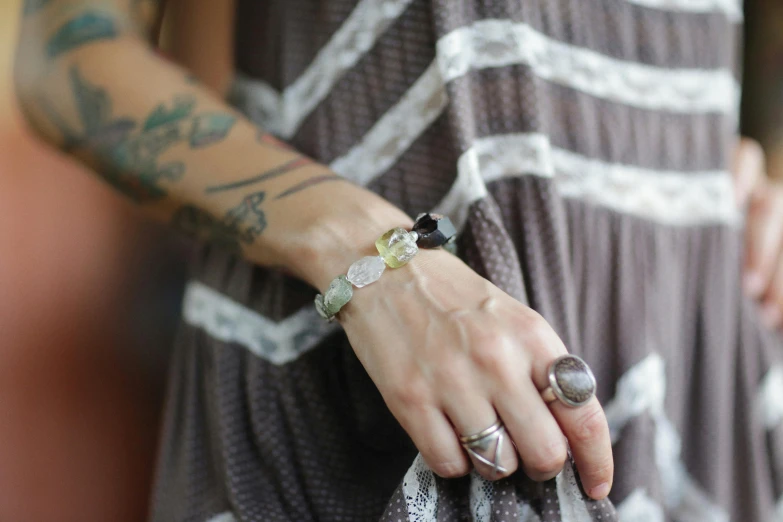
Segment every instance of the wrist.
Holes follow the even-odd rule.
[[[377,254],[375,240],[388,230],[395,227],[411,228],[413,220],[400,210],[377,196],[371,194],[361,199],[352,199],[313,220],[287,244],[285,257],[287,266],[294,274],[319,290],[324,290],[335,276],[346,273],[351,264],[362,257]]]

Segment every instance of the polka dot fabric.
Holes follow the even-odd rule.
[[[704,105],[721,74],[733,72],[740,25],[722,7],[730,2],[593,0],[237,0],[236,64],[242,78],[263,86],[258,99],[272,93],[282,112],[312,105],[288,131],[291,144],[326,164],[362,156],[347,173],[412,215],[458,200],[453,209],[464,218],[458,253],[479,274],[544,316],[571,350],[591,364],[612,431],[616,467],[614,488],[608,500],[592,501],[582,492],[576,466],[570,460],[556,480],[535,484],[521,472],[492,484],[475,475],[447,481],[433,475],[391,414],[340,330],[324,333],[301,317],[316,293],[301,282],[205,245],[191,263],[193,279],[266,323],[268,331],[258,331],[260,350],[225,340],[237,324],[222,316],[211,329],[186,319],[181,326],[173,357],[151,518],[153,522],[228,520],[247,522],[393,522],[772,521],[783,505],[783,425],[770,425],[759,404],[775,406],[780,400],[765,392],[773,368],[783,368],[783,345],[778,335],[762,329],[754,304],[741,297],[739,275],[743,237],[735,222],[677,223],[665,219],[682,193],[716,176],[705,197],[726,181],[736,118],[731,100]],[[623,204],[642,182],[658,189],[663,215],[628,210]],[[587,178],[600,180],[597,193],[568,192],[567,187]],[[290,361],[274,364],[267,354],[306,345]],[[251,115],[264,113],[256,99],[246,94],[236,101]],[[480,29],[490,22],[513,32],[501,41]],[[379,15],[384,30],[367,31],[368,13]],[[669,88],[684,75],[695,79],[680,91]],[[448,54],[458,33],[464,52]],[[652,201],[645,192],[637,201],[643,212]],[[405,113],[406,105],[419,98],[427,102]],[[539,144],[520,155],[516,143]],[[617,200],[613,207],[603,195],[611,189]]]

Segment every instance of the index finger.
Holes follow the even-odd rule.
[[[612,486],[614,468],[610,432],[605,414],[594,394],[582,404],[575,407],[566,405],[558,399],[556,394],[552,393],[554,400],[548,404],[551,411],[568,441],[578,469],[583,487],[590,497],[599,500],[607,496]],[[533,377],[539,390],[545,391],[550,385],[549,376],[551,365],[558,361],[556,359],[544,367],[539,364],[534,364]],[[575,404],[581,403],[583,399],[574,397]],[[587,366],[588,373],[593,377]]]
[[[593,397],[589,402],[575,409],[556,401],[549,405],[569,442],[580,476],[584,489],[590,497],[599,500],[605,498],[612,488],[614,466],[609,428],[604,412],[597,399]]]

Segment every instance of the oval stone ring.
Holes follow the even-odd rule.
[[[541,392],[542,397],[547,404],[558,400],[570,407],[579,407],[584,405],[594,396],[596,387],[595,377],[587,364],[577,356],[568,354],[555,359],[550,365],[548,371],[549,386]]]

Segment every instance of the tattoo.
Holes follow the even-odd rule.
[[[23,6],[23,13],[25,16],[30,15],[36,12],[46,6],[51,0],[25,0]]]
[[[177,181],[184,175],[185,165],[182,161],[160,162],[161,155],[177,143],[188,141],[202,147],[216,143],[226,137],[236,118],[230,114],[208,113],[201,115],[193,115],[197,101],[190,95],[176,96],[170,105],[160,104],[139,124],[133,118],[113,116],[111,97],[106,90],[90,83],[83,77],[77,65],[70,68],[70,81],[82,130],[74,131],[46,100],[42,100],[41,106],[53,124],[63,133],[67,149],[84,148],[94,153],[99,161],[101,171],[105,178],[120,191],[139,203],[159,200],[168,194],[161,183]]]
[[[118,34],[114,18],[104,13],[94,11],[85,13],[67,22],[56,31],[47,44],[46,51],[49,58],[53,58],[66,52],[92,42],[116,38]]]
[[[343,178],[334,174],[325,174],[327,175],[316,176],[300,183],[286,190],[275,197],[275,201],[281,199],[306,189],[325,182],[345,180]]]
[[[208,194],[240,188],[274,178],[288,173],[302,167],[313,163],[312,159],[305,157],[298,157],[270,170],[250,178],[226,184],[207,187],[205,191]]]
[[[189,138],[191,148],[202,148],[221,141],[227,136],[236,121],[235,117],[231,115],[223,113],[210,113],[198,116],[194,119]]]
[[[191,205],[181,207],[175,214],[173,218],[173,225],[188,234],[219,245],[234,252],[239,252],[242,246],[252,244],[256,238],[262,234],[267,224],[261,205],[265,197],[265,192],[256,192],[245,197],[239,205],[228,211],[223,219],[219,219],[208,212]]]
[[[175,98],[171,108],[167,109],[164,103],[157,106],[144,122],[143,130],[148,131],[159,127],[176,123],[190,116],[195,105],[195,99],[191,96],[180,96]]]

